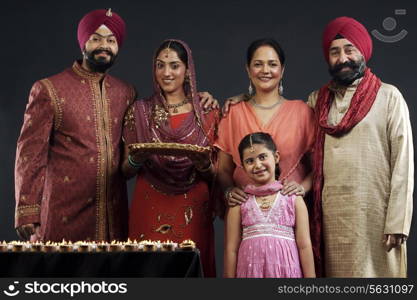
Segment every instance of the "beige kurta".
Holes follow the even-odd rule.
[[[382,241],[384,234],[409,234],[412,212],[412,198],[414,179],[413,144],[409,113],[405,100],[396,87],[382,83],[374,103],[367,116],[347,134],[339,138],[325,134],[323,171],[324,175],[324,183],[322,197],[325,267],[326,277],[406,277],[406,244],[387,252]],[[352,97],[360,80],[357,80],[343,95],[335,90],[335,98],[330,109],[328,121],[331,126],[339,123],[348,109]],[[314,108],[317,99],[318,91],[314,91],[309,97],[308,104]]]

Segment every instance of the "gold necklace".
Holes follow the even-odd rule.
[[[171,104],[167,103],[167,108],[169,109],[173,109],[173,113],[178,113],[178,107],[180,107],[188,103],[189,101],[186,97],[182,102],[174,104]]]
[[[270,209],[272,205],[273,199],[270,198],[269,195],[267,196],[261,196],[256,198],[261,201],[260,205],[259,205],[262,210],[266,210]]]

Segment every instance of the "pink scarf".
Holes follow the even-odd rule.
[[[274,181],[274,182],[260,186],[256,186],[252,184],[247,185],[244,189],[244,192],[253,195],[258,196],[262,196],[271,195],[276,193],[280,190],[281,190],[283,186],[280,181]]]

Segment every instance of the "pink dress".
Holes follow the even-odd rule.
[[[244,278],[298,278],[303,277],[299,259],[298,249],[296,243],[294,234],[295,222],[295,196],[285,196],[278,193],[273,206],[267,211],[262,211],[253,195],[241,206],[242,238],[238,254],[237,271],[237,277]]]

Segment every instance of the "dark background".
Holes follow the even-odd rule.
[[[417,113],[416,64],[417,42],[416,34],[417,30],[416,4],[411,1],[307,1],[299,0],[271,1],[261,0],[253,1],[167,1],[158,0],[137,2],[129,1],[28,1],[2,2],[0,9],[0,47],[2,71],[0,77],[1,86],[0,91],[0,240],[12,240],[17,239],[14,229],[14,166],[16,142],[19,135],[29,91],[35,81],[59,72],[71,65],[74,60],[81,57],[76,36],[77,24],[84,14],[94,9],[110,7],[122,16],[127,23],[128,35],[117,62],[111,73],[135,85],[141,97],[149,95],[152,91],[151,67],[153,50],[166,38],[177,38],[186,41],[192,49],[196,66],[199,91],[208,91],[222,102],[226,98],[247,90],[248,80],[244,67],[246,48],[252,40],[268,36],[276,38],[282,45],[287,55],[286,69],[284,79],[284,95],[290,99],[307,99],[308,94],[328,81],[327,65],[323,59],[321,47],[321,35],[325,25],[333,18],[344,15],[352,17],[363,23],[370,30],[376,29],[387,35],[394,35],[404,29],[409,33],[401,42],[385,43],[374,38],[374,55],[368,64],[383,81],[397,86],[403,94],[409,106],[412,125],[416,130]],[[417,278],[417,258],[412,254],[417,252],[416,222],[413,220],[408,246],[408,263],[409,277]],[[222,275],[223,222],[215,220],[218,274]],[[386,17],[394,17],[398,26],[390,32],[383,28],[382,23]],[[406,9],[406,15],[395,15],[395,9]]]

